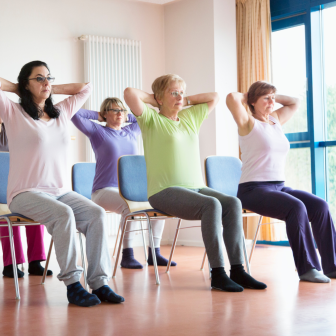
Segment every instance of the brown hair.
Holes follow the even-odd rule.
[[[186,87],[186,84],[184,80],[179,76],[175,74],[168,74],[159,77],[155,79],[152,85],[152,90],[154,94],[155,99],[162,99],[165,91],[170,85],[173,82],[177,82],[182,84],[185,91]]]
[[[111,109],[113,104],[115,104],[119,106],[121,108],[125,110],[127,110],[124,105],[122,101],[118,98],[114,97],[109,97],[111,98],[106,98],[102,103],[100,107],[100,112],[99,112],[102,118],[106,121],[106,120],[105,116],[108,110]],[[125,122],[127,118],[127,115],[125,112]]]
[[[276,93],[276,91],[277,91],[275,86],[267,82],[263,81],[257,81],[251,85],[248,91],[247,103],[251,112],[255,113],[254,107],[252,104],[256,103],[258,99],[262,96],[272,93]]]

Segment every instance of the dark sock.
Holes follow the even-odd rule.
[[[89,307],[97,305],[101,303],[101,302],[97,296],[86,291],[82,286],[79,281],[67,286],[67,296],[69,303],[75,304],[75,305],[83,307]]]
[[[133,248],[125,248],[124,250],[123,248],[122,254],[121,267],[127,268],[130,269],[142,269],[143,267],[134,257],[134,253]]]
[[[246,273],[242,264],[238,264],[240,265],[232,265],[231,267],[230,274],[230,278],[238,284],[245,288],[254,289],[263,289],[267,288],[267,285],[263,283],[256,280],[247,273]]]
[[[217,268],[212,268],[211,273],[212,274],[211,281],[211,288],[229,292],[241,292],[245,289],[230,279],[227,275],[224,269],[224,267],[219,267]]]
[[[3,272],[3,276],[9,277],[10,278],[14,278],[13,266],[11,263],[10,265],[4,266]],[[17,266],[17,270],[18,278],[22,278],[24,276],[24,272],[20,270],[19,269]]]
[[[28,273],[31,275],[33,275],[42,276],[45,268],[41,266],[40,262],[41,261],[37,260],[29,263],[28,269]],[[47,276],[50,276],[54,273],[50,270],[47,270]]]
[[[157,265],[160,266],[167,266],[168,264],[168,259],[164,258],[160,253],[160,247],[156,248],[155,247],[155,252],[157,261]],[[147,259],[148,265],[154,266],[153,261],[151,249],[152,248],[148,247],[148,261]],[[176,262],[172,261],[171,262],[171,266],[176,266],[177,264]]]
[[[96,295],[101,301],[112,303],[120,303],[125,301],[125,299],[121,296],[116,294],[109,286],[105,285],[95,290],[93,290],[92,293]]]

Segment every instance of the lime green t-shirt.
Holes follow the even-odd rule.
[[[153,109],[144,104],[144,109],[142,115],[136,118],[142,132],[147,171],[148,198],[153,195],[169,187],[182,187],[192,189],[199,189],[205,187],[202,175],[200,160],[199,145],[199,140],[198,136],[200,127],[202,123],[208,116],[208,106],[206,103],[192,106],[178,113],[179,121],[173,121],[158,113]]]

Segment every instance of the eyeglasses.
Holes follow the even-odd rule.
[[[126,114],[127,110],[122,109],[118,110],[120,109],[108,109],[110,110],[106,110],[106,112],[112,111],[114,114],[118,114],[119,112],[122,113]]]
[[[35,80],[40,83],[45,82],[46,79],[49,83],[51,83],[55,81],[55,77],[49,77],[51,76],[46,77],[40,76],[35,77],[37,78],[31,78],[27,80]]]
[[[183,99],[184,92],[183,94],[183,92],[181,93],[177,91],[173,91],[172,93],[171,91],[171,95],[176,98],[180,95]]]

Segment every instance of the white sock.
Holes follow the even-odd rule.
[[[153,237],[154,243],[154,247],[156,248],[160,247],[160,244],[164,227],[165,221],[163,220],[153,220],[152,222],[151,220],[152,226]]]
[[[331,280],[321,272],[318,271],[314,268],[304,274],[298,277],[301,279],[299,280],[312,282],[319,283],[327,283],[331,282]]]
[[[135,232],[126,232],[124,236],[123,245],[123,249],[129,248],[133,248],[133,243],[135,235]],[[127,225],[127,231],[139,229],[140,227],[140,222],[136,221],[132,221],[134,222],[129,222]]]

